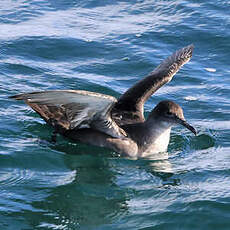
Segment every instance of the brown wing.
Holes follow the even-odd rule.
[[[183,65],[189,61],[192,56],[194,45],[190,45],[177,51],[167,58],[145,78],[137,82],[134,86],[129,89],[120,97],[118,101],[115,105],[112,111],[112,115],[117,122],[118,123],[123,125],[124,124],[140,122],[144,122],[144,114],[143,116],[144,108],[144,104],[149,97],[161,87],[165,84],[169,82],[176,73]]]
[[[126,136],[125,131],[118,127],[116,123],[111,119],[110,113],[111,109],[116,101],[114,97],[102,94],[92,92],[77,90],[53,90],[55,91],[50,91],[27,93],[14,96],[10,97],[19,100],[23,100],[33,109],[49,124],[55,128],[60,132],[73,129],[89,128],[89,127],[103,132],[114,137],[122,137]]]

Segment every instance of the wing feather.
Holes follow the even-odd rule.
[[[88,127],[90,127],[103,132],[114,137],[122,137],[126,136],[125,131],[120,128],[111,118],[111,114],[110,113],[111,109],[117,100],[111,96],[92,92],[77,90],[55,90],[51,91],[35,92],[17,95],[10,97],[19,100],[23,100],[33,109],[48,123],[59,130],[66,131],[64,130],[78,129]]]
[[[121,96],[116,104],[113,109],[112,113],[114,118],[118,123],[123,124],[141,122],[145,121],[143,111],[144,113],[144,104],[149,97],[165,84],[171,81],[173,77],[181,67],[191,59],[194,47],[193,45],[189,45],[175,52],[170,56],[164,60],[146,77],[142,79],[129,89]],[[119,116],[121,118],[119,121]],[[115,118],[118,117],[118,119]]]

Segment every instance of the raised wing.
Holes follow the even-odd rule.
[[[118,123],[123,124],[139,122],[144,122],[144,116],[143,114],[144,110],[144,104],[149,97],[161,87],[165,84],[168,83],[181,67],[190,60],[194,48],[193,44],[183,48],[177,51],[167,58],[145,78],[137,82],[134,86],[129,89],[120,97],[118,101],[115,105],[112,111],[112,114],[114,118]]]
[[[122,137],[126,136],[125,131],[119,127],[111,118],[110,113],[111,109],[116,101],[117,101],[114,97],[102,94],[92,92],[77,90],[55,90],[53,91],[48,91],[28,93],[17,95],[10,97],[19,100],[23,100],[43,118],[46,122],[52,126],[57,130],[63,132],[67,130],[86,128],[92,128],[98,130],[107,134],[113,137]]]

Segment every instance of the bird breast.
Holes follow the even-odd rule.
[[[162,127],[162,129],[160,128],[158,128],[156,132],[156,129],[153,136],[152,134],[151,142],[150,139],[148,142],[144,143],[142,150],[139,152],[142,157],[146,157],[146,156],[154,154],[154,153],[165,152],[167,151],[170,138],[170,134],[171,128],[168,128],[166,129]]]

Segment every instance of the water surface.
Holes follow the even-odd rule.
[[[154,230],[165,229],[229,229],[230,223],[230,146],[229,142],[230,130],[230,104],[229,100],[230,90],[229,78],[230,72],[229,62],[230,56],[230,20],[229,15],[230,1],[186,1],[182,0],[170,1],[165,0],[155,1],[150,0],[138,1],[66,1],[40,0],[28,1],[20,0],[16,1],[2,0],[0,8],[0,72],[0,122],[1,126],[0,135],[0,184],[1,188],[0,207],[0,226],[1,230],[16,229],[106,229]],[[177,74],[171,83],[159,90],[146,104],[146,116],[160,100],[168,99],[173,100],[183,106],[186,119],[200,131],[197,137],[182,127],[176,127],[172,132],[168,153],[159,154],[149,159],[134,160],[121,157],[109,150],[73,143],[59,137],[57,144],[50,144],[51,128],[23,103],[9,100],[8,96],[18,93],[42,90],[61,89],[83,89],[112,95],[118,97],[128,88],[155,68],[159,62],[176,50],[191,43],[195,45],[194,57]]]

